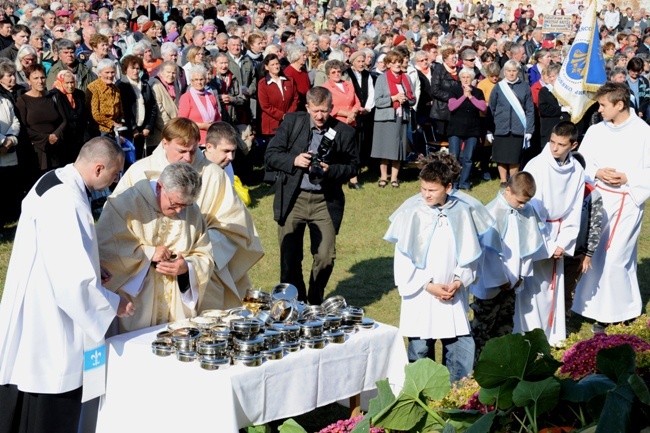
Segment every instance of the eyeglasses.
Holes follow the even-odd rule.
[[[55,32],[65,32],[65,29],[59,28],[52,30]]]
[[[163,187],[161,190],[167,199],[169,203],[169,208],[172,209],[184,209],[184,208],[192,206],[193,203],[186,204],[180,203],[174,203],[174,202],[170,200],[168,195]]]
[[[476,58],[473,58],[469,59],[463,59],[466,61],[473,62],[477,59]]]

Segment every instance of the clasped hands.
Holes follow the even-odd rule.
[[[397,101],[401,104],[406,103],[408,100],[407,96],[403,93],[399,93],[390,97],[392,101]]]
[[[457,280],[449,284],[442,284],[430,282],[425,286],[425,290],[432,295],[437,299],[443,301],[448,301],[453,300],[456,292],[462,285],[460,281]]]
[[[613,168],[603,168],[598,170],[597,171],[595,177],[600,180],[609,185],[617,187],[625,184],[629,181],[625,173],[618,172]]]
[[[164,275],[171,276],[178,276],[187,273],[189,270],[187,263],[180,252],[178,253],[176,258],[173,258],[173,252],[164,246],[157,246],[154,254],[152,258],[152,262],[157,262],[156,271]]]

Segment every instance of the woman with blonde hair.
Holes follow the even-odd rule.
[[[17,83],[23,85],[29,90],[29,84],[27,79],[25,75],[24,69],[38,63],[38,55],[37,50],[33,47],[29,45],[22,45],[19,49],[15,60]]]

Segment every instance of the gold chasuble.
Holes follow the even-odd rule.
[[[184,304],[176,277],[167,276],[157,272],[151,261],[157,246],[165,246],[176,254],[181,254],[188,263],[191,284],[198,293],[198,305],[203,298],[213,267],[210,242],[205,221],[196,203],[184,209],[178,215],[167,217],[161,213],[152,183],[143,178],[133,187],[116,196],[109,197],[97,225],[97,231],[101,264],[113,274],[112,279],[105,285],[107,289],[121,293],[132,301],[137,311],[132,317],[119,319],[119,332],[122,333],[196,316],[197,308],[191,308]],[[129,293],[138,294],[133,297]]]
[[[206,220],[215,265],[204,295],[197,308],[199,312],[208,309],[224,309],[241,306],[241,300],[251,285],[247,272],[263,255],[263,249],[250,213],[235,192],[222,168],[206,159],[202,152],[198,151],[192,165],[202,176],[202,187],[197,203]],[[164,168],[169,164],[164,147],[160,144],[149,157],[138,161],[129,168],[117,186],[111,197],[117,196],[142,179],[157,180]]]

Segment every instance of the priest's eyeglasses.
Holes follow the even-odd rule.
[[[193,202],[191,203],[186,204],[182,203],[176,203],[171,200],[166,192],[165,188],[164,187],[161,189],[167,199],[169,203],[169,208],[172,209],[184,209],[184,208],[192,206]]]

